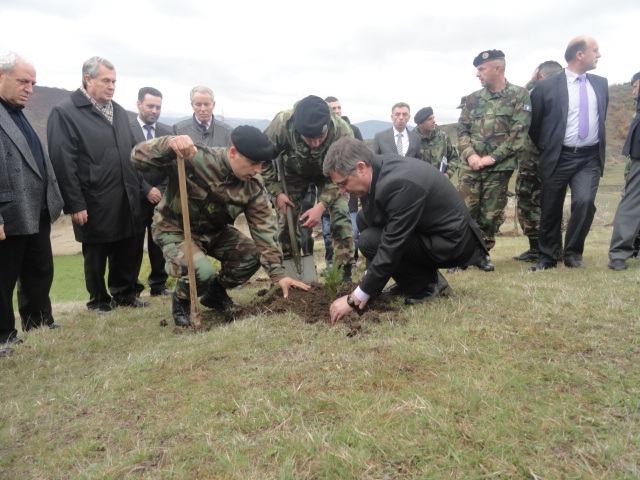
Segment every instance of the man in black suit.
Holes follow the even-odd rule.
[[[13,294],[18,281],[18,303],[23,330],[45,326],[56,329],[59,325],[54,322],[49,294],[53,279],[54,267],[50,238],[51,224],[59,217],[63,203],[52,166],[34,130],[23,113],[23,109],[33,91],[36,80],[36,72],[33,66],[14,52],[0,53],[0,357],[12,352],[10,345],[23,342],[17,336],[13,303]]]
[[[392,108],[392,112],[391,119],[393,123],[393,127],[389,129],[376,133],[374,137],[374,144],[373,149],[376,154],[397,154],[410,157],[418,158],[419,154],[420,139],[416,133],[408,130],[406,127],[410,119],[410,109],[409,105],[403,102],[398,102]]]
[[[636,114],[631,123],[625,143],[621,154],[629,156],[631,165],[630,170],[625,182],[625,193],[616,211],[614,222],[609,254],[610,261],[608,267],[616,272],[627,269],[626,259],[634,255],[634,244],[640,228],[640,101],[640,72],[637,72],[632,78],[633,95],[636,102]]]
[[[346,192],[362,199],[363,209],[357,214],[360,233],[359,249],[368,262],[367,270],[359,286],[350,294],[334,301],[330,308],[331,322],[335,323],[352,309],[364,308],[369,299],[381,293],[404,295],[406,304],[412,305],[432,300],[451,291],[445,279],[438,272],[438,268],[475,265],[487,254],[480,230],[472,219],[463,200],[452,183],[433,166],[424,162],[407,161],[397,154],[377,155],[362,142],[352,138],[344,138],[335,142],[328,151],[323,167],[324,174],[331,177],[341,193]],[[384,287],[392,276],[397,283],[383,292]]]
[[[589,231],[596,211],[595,200],[600,178],[604,172],[605,152],[605,120],[609,97],[607,78],[585,73],[596,68],[600,55],[597,41],[590,37],[582,36],[571,40],[565,52],[566,68],[563,72],[538,82],[531,93],[532,107],[532,123],[529,135],[540,151],[539,168],[541,183],[541,217],[539,233],[539,260],[529,271],[543,270],[556,267],[556,252],[562,248],[561,227],[564,201],[568,185],[571,189],[571,214],[566,230],[563,257],[565,266],[571,268],[585,268],[582,256],[586,237]]]
[[[152,218],[154,214],[155,205],[160,201],[167,184],[168,178],[164,173],[148,172],[142,172],[144,190],[149,192],[142,201],[142,219],[147,238],[147,248],[151,269],[147,281],[149,285],[151,296],[172,295],[166,286],[168,275],[165,269],[165,262],[161,248],[157,246],[153,240],[151,229]],[[136,143],[172,134],[171,129],[157,122],[162,106],[162,95],[160,91],[152,87],[144,87],[139,90],[137,105],[139,114],[131,123],[131,127]],[[140,266],[142,262],[144,239],[144,233],[140,238],[139,250]],[[139,294],[145,287],[138,282],[137,289]]]

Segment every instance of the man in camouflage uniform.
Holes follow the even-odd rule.
[[[323,175],[323,163],[326,153],[333,142],[342,137],[354,137],[351,128],[342,118],[332,112],[326,102],[319,97],[311,95],[301,100],[291,109],[278,113],[264,132],[274,145],[274,157],[283,153],[284,174],[289,196],[285,195],[283,187],[272,164],[265,164],[263,175],[267,190],[275,200],[276,207],[285,216],[287,205],[293,208],[293,218],[300,218],[300,227],[313,228],[321,221],[322,214],[327,208],[330,212],[332,241],[337,261],[343,268],[343,282],[350,282],[352,266],[354,262],[354,251],[353,232],[346,198],[340,194],[337,187]],[[302,213],[300,206],[312,182],[317,187],[318,197],[318,204]],[[280,226],[279,237],[285,259],[292,256],[289,232],[283,222]]]
[[[539,152],[528,136],[524,145],[517,155],[518,173],[516,178],[515,191],[517,199],[517,217],[524,234],[529,238],[529,249],[519,255],[512,257],[516,260],[535,262],[539,259],[538,233],[540,220],[540,199],[541,183],[538,170],[539,158]],[[539,65],[533,73],[531,80],[525,87],[530,91],[535,87],[536,82],[558,73],[562,70],[562,65],[554,61],[545,61]]]
[[[432,107],[426,107],[419,110],[414,117],[416,127],[413,131],[417,133],[420,138],[419,154],[418,158],[422,159],[437,168],[450,180],[458,169],[460,161],[457,151],[452,144],[450,139],[446,132],[436,125],[434,113]]]
[[[509,83],[504,76],[505,62],[504,52],[497,50],[483,51],[472,61],[477,70],[476,74],[484,88],[465,97],[457,127],[458,147],[462,161],[458,189],[471,213],[483,233],[486,245],[489,250],[495,245],[495,235],[498,225],[499,213],[506,207],[508,182],[516,166],[516,154],[524,146],[531,120],[531,109],[529,93],[526,89]],[[494,268],[488,257],[479,268],[492,272]]]
[[[228,148],[209,149],[200,144],[196,149],[190,136],[166,136],[138,144],[132,152],[132,162],[141,171],[165,172],[169,177],[169,183],[162,199],[156,208],[152,227],[154,240],[163,250],[167,272],[178,279],[173,295],[172,312],[176,326],[189,326],[190,301],[185,239],[177,171],[176,153],[184,156],[187,181],[188,201],[194,257],[196,286],[202,305],[221,311],[236,306],[225,290],[247,282],[262,264],[274,283],[278,283],[287,298],[289,286],[306,290],[309,286],[285,276],[281,253],[276,242],[276,229],[272,213],[268,207],[261,178],[262,163],[272,159],[273,146],[262,132],[254,127],[240,126],[233,130]],[[245,214],[252,238],[248,238],[232,225],[241,212]],[[217,258],[222,264],[218,274],[206,255]]]

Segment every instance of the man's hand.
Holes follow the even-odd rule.
[[[146,199],[152,204],[157,204],[162,198],[162,193],[156,187],[152,187],[152,188],[146,196]]]
[[[472,154],[467,158],[467,162],[470,167],[474,170],[479,170],[483,167],[480,166],[481,157],[477,154]]]
[[[278,283],[283,293],[283,296],[285,299],[288,298],[289,289],[290,287],[299,289],[304,291],[308,291],[311,287],[299,281],[297,281],[290,277],[286,277],[277,282]]]
[[[313,228],[321,222],[321,218],[326,208],[322,203],[318,203],[317,205],[303,213],[301,215],[300,219],[305,221],[300,226],[304,228]]]
[[[496,164],[495,160],[490,156],[485,156],[481,158],[480,162],[481,168],[492,166]]]
[[[276,196],[275,203],[276,201],[276,206],[283,216],[286,216],[286,207],[289,206],[293,208],[295,206],[294,204],[288,196],[283,193],[281,193]]]
[[[353,310],[346,301],[348,296],[344,296],[334,301],[330,307],[330,314],[331,324],[335,324],[348,313]],[[368,302],[366,301],[362,302],[351,292],[351,296],[358,309],[363,310]]]
[[[87,210],[84,210],[79,212],[73,213],[71,214],[71,218],[73,222],[81,226],[85,225],[88,221],[88,215]]]
[[[198,151],[194,144],[191,138],[187,135],[182,135],[170,138],[169,144],[176,154],[181,156],[186,159],[190,159]]]
[[[0,241],[7,239],[4,231],[4,224],[0,224]]]

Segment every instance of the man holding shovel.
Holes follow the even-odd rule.
[[[281,252],[275,240],[277,231],[272,214],[267,204],[260,174],[264,162],[269,162],[273,156],[273,146],[266,136],[255,127],[239,126],[231,134],[229,147],[212,149],[196,147],[189,136],[166,136],[138,144],[132,152],[132,162],[140,171],[163,171],[169,176],[169,182],[163,198],[156,208],[152,227],[155,242],[162,248],[168,273],[178,279],[173,295],[172,314],[177,326],[190,326],[190,299],[188,276],[188,266],[176,161],[177,155],[185,157],[186,180],[196,286],[202,305],[222,312],[237,306],[225,291],[249,280],[262,264],[272,281],[279,284],[286,299],[290,287],[308,290],[310,286],[285,276]],[[245,214],[252,238],[248,238],[232,225],[240,213]],[[219,273],[206,256],[214,257],[222,263]]]

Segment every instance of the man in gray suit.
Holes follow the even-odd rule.
[[[414,132],[407,130],[406,126],[410,118],[410,109],[409,105],[403,102],[398,102],[392,108],[392,112],[391,119],[394,127],[377,133],[374,137],[373,151],[377,154],[397,154],[410,157],[418,158],[419,154],[420,140],[419,136]]]
[[[153,240],[151,229],[152,218],[154,214],[155,205],[160,201],[167,184],[168,178],[164,173],[148,172],[142,172],[144,190],[149,192],[142,201],[142,220],[147,239],[147,249],[151,267],[151,271],[147,279],[150,289],[151,296],[172,295],[166,286],[168,275],[165,269],[165,262],[161,248]],[[131,123],[131,127],[136,143],[172,134],[169,127],[157,122],[162,106],[162,92],[152,87],[144,87],[139,90],[137,105],[139,114]],[[139,253],[140,258],[138,272],[142,263],[144,240],[144,234],[140,236]],[[138,294],[145,288],[139,281],[137,286]]]
[[[227,147],[230,141],[232,128],[223,122],[215,119],[213,112],[215,105],[214,95],[212,90],[205,86],[194,86],[190,93],[190,100],[194,113],[193,118],[176,123],[173,128],[174,135],[187,135],[196,143],[204,144],[209,147]]]
[[[563,257],[565,266],[569,268],[585,268],[582,258],[585,240],[588,234],[596,211],[595,200],[600,178],[604,172],[605,154],[605,120],[609,97],[607,79],[587,72],[596,68],[600,53],[596,40],[590,37],[582,36],[571,40],[565,52],[566,68],[563,72],[538,82],[531,93],[532,109],[532,123],[529,132],[531,138],[540,151],[539,168],[541,183],[541,216],[539,232],[539,260],[529,271],[537,271],[556,267],[556,252],[562,246],[561,229],[563,209],[567,186],[571,187],[571,214],[566,230]]]
[[[17,336],[13,306],[13,292],[18,281],[18,303],[23,330],[45,326],[52,328],[60,327],[54,322],[49,294],[53,279],[54,268],[50,238],[51,224],[59,217],[63,203],[52,166],[35,132],[22,111],[32,93],[36,80],[36,70],[25,59],[12,52],[0,54],[0,357],[12,352],[10,345],[23,342]]]

